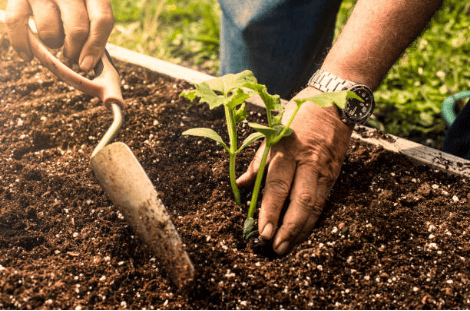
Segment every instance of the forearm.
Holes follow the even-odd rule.
[[[393,64],[414,39],[420,34],[435,12],[444,0],[358,0],[353,12],[343,30],[324,61],[322,68],[342,78],[367,85],[372,89],[376,89]]]

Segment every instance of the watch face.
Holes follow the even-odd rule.
[[[346,106],[343,111],[347,118],[348,118],[355,123],[363,123],[369,118],[373,111],[375,106],[374,98],[372,92],[366,87],[362,85],[356,85],[350,90],[363,99],[363,102],[353,98],[348,98]]]

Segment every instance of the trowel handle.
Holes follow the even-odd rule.
[[[37,36],[29,28],[28,36],[31,49],[33,53],[43,65],[60,78],[77,89],[92,96],[99,97],[108,108],[111,108],[111,103],[116,103],[123,108],[124,104],[120,87],[120,79],[119,74],[113,64],[107,51],[103,55],[97,65],[94,69],[96,77],[92,80],[86,78],[77,73],[57,59],[45,46]]]

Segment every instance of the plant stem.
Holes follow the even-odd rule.
[[[264,171],[266,163],[270,148],[271,148],[272,144],[266,142],[266,146],[264,151],[262,157],[257,175],[250,204],[250,205],[247,216],[249,218],[253,218],[255,212],[260,188],[264,173]]]
[[[271,111],[270,109],[266,109],[267,118],[268,122],[268,126],[270,127],[274,126],[271,124],[273,123],[272,118]]]
[[[266,140],[266,146],[264,151],[262,157],[259,167],[253,190],[252,198],[250,204],[247,217],[253,219],[256,208],[259,192],[264,173],[264,171],[267,159],[271,146],[275,144],[284,137],[300,107],[298,104],[294,112],[286,125],[279,135],[273,138],[272,141]]]
[[[300,108],[300,104],[299,106],[298,104],[294,112],[286,125],[278,136],[274,138],[271,145],[273,145],[280,141],[285,135],[286,131],[289,129],[292,122],[295,116]]]
[[[234,153],[232,154],[230,154],[230,181],[235,200],[236,204],[239,205],[241,204],[241,198],[239,190],[236,184],[235,167],[235,160],[236,154]]]
[[[235,200],[236,204],[239,205],[241,204],[241,198],[239,190],[236,184],[236,180],[235,163],[236,155],[238,144],[237,138],[236,125],[233,110],[229,109],[225,104],[225,112],[227,123],[227,127],[229,138],[230,143],[229,160],[229,167],[230,181]]]

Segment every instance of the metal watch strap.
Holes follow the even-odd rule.
[[[307,84],[314,87],[324,92],[327,93],[348,90],[358,84],[347,80],[344,80],[326,71],[320,69],[316,71]]]

